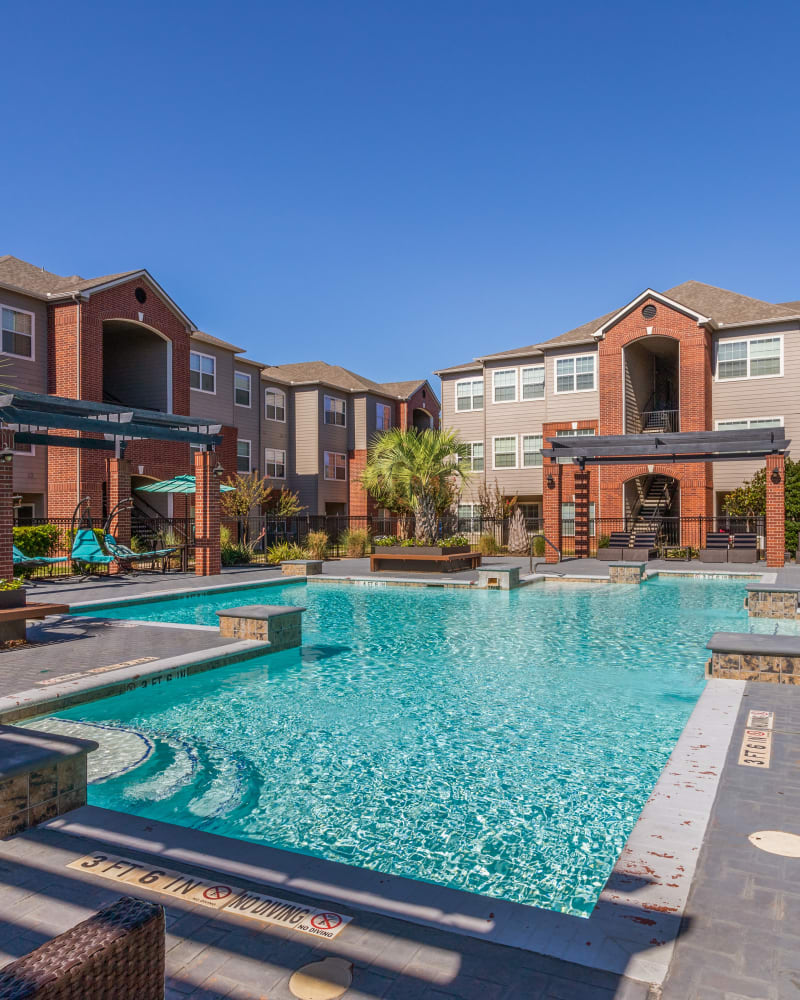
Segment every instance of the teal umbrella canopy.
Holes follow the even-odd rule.
[[[140,492],[171,494],[195,494],[196,490],[196,485],[195,476],[186,474],[188,475],[180,475],[170,479],[156,482],[146,486],[137,487],[135,491]],[[220,484],[220,492],[231,492],[235,491],[234,487],[228,485]]]

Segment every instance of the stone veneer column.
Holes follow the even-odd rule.
[[[13,462],[12,454],[0,458],[0,579],[9,580],[14,577],[13,554]],[[0,432],[0,445],[4,449],[13,449],[14,435],[12,431],[4,430]]]
[[[544,534],[553,545],[545,545],[546,563],[556,563],[560,560],[558,554],[551,546],[556,546],[560,552],[562,545],[561,519],[562,475],[563,467],[559,464],[555,463],[543,467],[543,496]],[[553,477],[554,485],[549,488],[547,480],[549,474]]]
[[[785,557],[785,462],[783,454],[766,456],[766,546],[767,566],[775,568],[784,567]],[[775,469],[779,474],[779,482],[773,484],[772,475]]]
[[[220,484],[213,472],[217,462],[217,453],[207,451],[195,453],[194,466],[196,484],[195,501],[195,573],[199,576],[208,576],[217,574],[221,571],[220,548]]]

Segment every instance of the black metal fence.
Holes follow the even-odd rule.
[[[596,556],[597,548],[607,543],[609,536],[614,532],[654,532],[659,555],[665,558],[690,558],[697,555],[700,549],[706,547],[706,540],[709,534],[723,533],[728,535],[740,533],[752,533],[757,536],[759,552],[764,552],[766,544],[765,516],[761,515],[752,517],[723,515],[712,517],[661,517],[650,525],[637,518],[624,517],[614,518],[592,518],[590,522],[589,555]],[[562,556],[573,556],[575,552],[574,538],[575,532],[574,521],[562,521]]]

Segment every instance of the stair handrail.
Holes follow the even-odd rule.
[[[538,537],[542,537],[547,545],[549,545],[557,554],[560,563],[561,559],[561,550],[542,532],[536,532],[529,536],[529,573],[534,574],[533,557],[533,546],[534,540]]]

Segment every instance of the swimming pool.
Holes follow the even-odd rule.
[[[167,688],[143,689],[62,712],[59,719],[79,721],[139,742],[141,763],[90,787],[89,803],[368,868],[579,915],[589,914],[704,685],[705,643],[715,630],[748,630],[742,582],[659,578],[638,587],[546,583],[510,592],[315,584],[252,589],[104,609],[102,616],[216,625],[216,609],[250,603],[305,605],[303,649],[275,654],[189,678]]]

